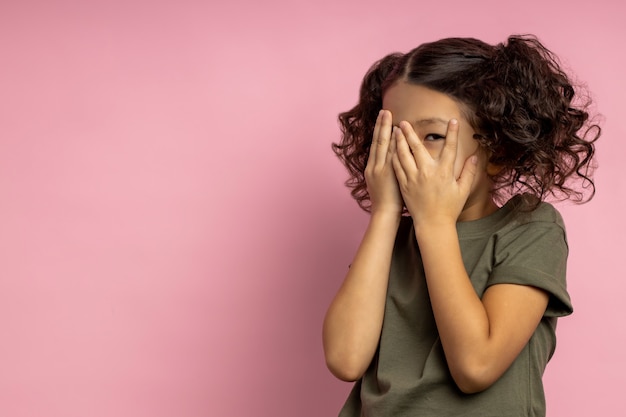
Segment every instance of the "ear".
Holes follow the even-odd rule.
[[[498,175],[501,171],[503,168],[503,166],[494,164],[490,162],[487,163],[486,171],[488,175],[492,177]]]

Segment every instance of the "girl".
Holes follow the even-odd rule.
[[[369,225],[343,283],[328,310],[324,323],[323,336],[327,366],[341,380],[357,381],[339,416],[354,416],[447,416],[546,416],[541,376],[555,348],[556,318],[573,312],[565,281],[567,245],[562,217],[551,205],[542,201],[548,197],[571,198],[580,203],[595,192],[590,169],[599,127],[588,122],[587,104],[582,103],[553,55],[533,36],[514,36],[494,47],[476,39],[452,38],[424,44],[406,54],[391,54],[374,64],[363,80],[358,105],[339,116],[344,137],[332,147],[352,175],[347,183],[360,206],[371,213]],[[574,188],[578,179],[584,188]]]

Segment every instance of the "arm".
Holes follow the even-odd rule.
[[[392,250],[399,221],[399,216],[381,214],[372,216],[364,237],[341,287],[328,310],[324,324],[323,333],[324,347],[327,365],[333,374],[342,380],[355,381],[361,377],[371,362],[378,344],[382,326]]]
[[[345,279],[327,312],[323,327],[323,343],[326,360],[328,367],[334,375],[343,380],[352,381],[359,379],[368,367],[374,355],[380,338],[392,252],[403,206],[392,165],[391,156],[395,151],[395,142],[391,143],[391,113],[382,110],[377,121],[365,175],[372,206],[372,214],[365,234]]]
[[[479,392],[489,387],[505,372],[529,340],[539,323],[548,304],[548,293],[534,287],[509,284],[501,284],[488,287],[481,301],[472,286],[463,264],[455,226],[422,227],[416,233],[423,259],[432,307],[450,371],[460,389],[467,393]]]
[[[477,168],[477,159],[475,155],[468,158],[458,179],[454,175],[458,129],[458,124],[449,123],[444,149],[436,160],[430,156],[411,127],[403,122],[396,136],[397,150],[394,160],[394,166],[402,194],[414,221],[416,237],[422,256],[433,311],[450,371],[459,388],[466,393],[478,392],[489,387],[505,372],[531,337],[542,317],[548,303],[548,295],[541,290],[532,287],[505,284],[495,285],[487,289],[481,301],[473,288],[463,263],[456,228],[456,222],[467,203],[471,193],[475,196],[480,192],[473,189]]]

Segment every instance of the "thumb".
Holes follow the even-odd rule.
[[[458,185],[463,194],[469,194],[472,185],[476,176],[477,170],[477,165],[478,157],[475,155],[471,155],[465,162],[461,173],[457,181]]]

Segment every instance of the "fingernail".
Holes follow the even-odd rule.
[[[471,161],[473,164],[477,164],[478,159],[476,155],[475,155],[471,157]]]
[[[458,120],[456,119],[451,119],[450,122],[453,126],[454,125],[458,124]]]

